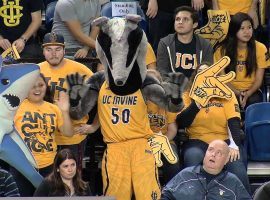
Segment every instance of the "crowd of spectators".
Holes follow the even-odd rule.
[[[219,197],[228,192],[229,200],[234,194],[241,199],[250,199],[251,193],[246,168],[247,156],[244,150],[241,136],[245,117],[244,112],[249,105],[263,101],[263,94],[260,89],[263,83],[264,73],[270,65],[269,56],[269,37],[266,44],[261,43],[256,36],[256,29],[263,26],[258,18],[258,0],[244,0],[238,1],[216,0],[209,1],[199,0],[186,0],[182,1],[170,0],[140,0],[137,4],[141,6],[147,26],[146,31],[149,43],[147,47],[146,62],[149,75],[154,77],[161,82],[167,80],[169,72],[181,72],[188,78],[190,83],[183,96],[184,104],[183,110],[176,114],[165,111],[147,101],[149,121],[153,132],[167,135],[174,151],[182,163],[170,164],[164,160],[163,175],[163,186],[162,199],[172,199],[187,198],[198,199],[207,198],[219,192]],[[101,15],[103,1],[95,0],[57,0],[59,1],[25,0],[18,1],[8,0],[0,2],[0,53],[10,48],[16,48],[22,59],[43,60],[39,65],[41,72],[40,77],[27,98],[20,107],[14,120],[15,126],[37,161],[39,173],[45,178],[36,192],[29,182],[15,169],[11,167],[10,172],[0,169],[0,196],[91,196],[92,194],[88,184],[82,180],[80,173],[88,134],[96,132],[99,127],[97,116],[90,115],[80,120],[70,119],[69,114],[68,87],[66,77],[71,73],[84,75],[86,79],[92,76],[94,71],[104,69],[101,65],[95,69],[75,61],[81,59],[96,60],[95,41],[100,31],[98,27],[90,25],[92,21]],[[222,74],[232,71],[236,72],[236,78],[227,85],[235,92],[231,100],[212,98],[204,108],[197,102],[191,99],[188,95],[195,76],[203,68],[208,67],[224,56],[228,56],[232,60]],[[231,16],[228,33],[224,41],[213,48],[208,40],[194,33],[198,27],[205,9],[223,9],[228,11]],[[42,24],[42,14],[50,5],[54,5],[53,10],[54,15],[51,29],[41,38],[38,31]],[[22,129],[24,125],[38,122],[24,120],[25,113],[44,117],[42,124],[31,131]],[[184,129],[190,139],[179,147],[177,140],[177,129]],[[90,118],[95,118],[94,123],[88,123]],[[217,187],[223,185],[222,193]],[[56,118],[47,117],[52,115]]]

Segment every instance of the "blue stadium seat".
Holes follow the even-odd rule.
[[[246,110],[245,123],[246,143],[246,147],[248,155],[248,159],[254,161],[270,161],[270,143],[269,145],[270,137],[270,102],[262,102],[260,103],[256,103],[249,106]]]
[[[45,26],[49,33],[51,31],[53,24],[54,14],[55,8],[57,1],[58,0],[53,0],[55,1],[51,1],[47,6],[45,12]]]
[[[270,182],[267,182],[265,183],[256,190],[253,197],[253,200],[269,200],[270,198]]]
[[[105,16],[109,18],[112,18],[112,2],[109,2],[105,4],[102,7],[101,12],[101,16]],[[142,18],[141,23],[140,21],[139,25],[144,31],[146,31],[147,24],[145,16],[142,9],[141,8],[137,3],[137,13],[130,13],[133,14],[137,14],[141,16]],[[115,17],[117,17],[116,15]]]

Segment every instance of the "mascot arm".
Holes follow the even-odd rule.
[[[73,73],[73,78],[71,74],[68,78],[68,83],[70,87],[70,97],[71,105],[70,112],[71,118],[76,119],[80,119],[86,115],[94,108],[97,103],[97,102],[99,91],[105,79],[104,72],[98,72],[91,76],[87,82],[88,83],[83,83],[79,80],[83,78],[78,76],[81,76],[76,74],[77,78]]]
[[[157,105],[171,112],[178,112],[182,109],[183,105],[182,97],[181,97],[183,89],[184,89],[187,82],[187,80],[185,76],[181,73],[170,73],[169,76],[168,82],[160,84],[159,81],[152,77],[148,76],[147,76],[144,82],[143,88],[142,90],[144,98],[151,101]]]
[[[182,112],[177,115],[176,121],[178,128],[183,129],[189,127],[193,122],[195,118],[200,110],[196,104],[194,100],[192,100],[191,104],[187,107],[181,111]]]

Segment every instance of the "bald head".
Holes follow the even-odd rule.
[[[229,148],[227,144],[224,141],[220,140],[213,140],[209,145],[204,158],[203,163],[203,167],[205,171],[211,174],[217,174],[221,172],[224,166],[228,162],[229,152]]]

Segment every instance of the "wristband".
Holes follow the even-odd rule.
[[[25,44],[27,41],[27,39],[25,37],[21,36],[20,39],[22,39],[24,42]]]

